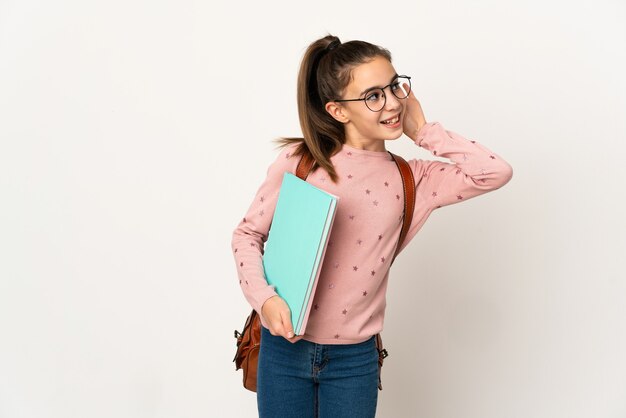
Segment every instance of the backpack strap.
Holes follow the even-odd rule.
[[[392,264],[398,254],[410,227],[414,211],[415,203],[415,180],[411,169],[408,163],[401,157],[390,152],[389,152],[396,164],[400,172],[402,178],[404,195],[404,208],[403,223],[400,235],[394,256],[392,260]]]
[[[305,181],[309,174],[311,170],[314,160],[312,156],[309,152],[305,152],[300,159],[296,169],[296,176]]]
[[[407,234],[412,221],[415,204],[415,180],[409,164],[401,157],[389,152],[397,166],[402,178],[404,197],[404,204],[403,223],[401,231],[393,258],[392,263],[395,259]],[[314,160],[309,152],[305,152],[300,159],[296,169],[296,176],[305,181],[311,170]]]

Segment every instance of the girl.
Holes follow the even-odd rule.
[[[342,42],[331,34],[312,43],[305,52],[298,77],[298,109],[303,138],[282,138],[283,149],[270,167],[248,211],[233,233],[232,245],[242,291],[250,304],[261,315],[262,341],[258,367],[257,400],[260,417],[304,417],[374,417],[376,412],[378,376],[378,354],[373,336],[382,331],[389,269],[401,229],[404,203],[401,176],[393,159],[385,149],[385,141],[398,139],[403,133],[417,145],[452,162],[413,159],[409,161],[416,183],[416,202],[412,222],[401,249],[413,238],[434,209],[460,202],[501,187],[511,179],[513,169],[503,159],[480,144],[446,129],[438,122],[426,122],[420,103],[411,90],[411,77],[395,72],[389,50],[363,41]],[[263,245],[267,237],[284,171],[294,172],[303,153],[312,154],[315,164],[307,179],[313,185],[339,197],[336,215],[305,335],[294,336],[288,306],[265,281],[262,263]]]

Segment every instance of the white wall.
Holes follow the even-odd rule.
[[[240,2],[116,0],[98,2],[82,0],[0,0],[0,417],[121,417],[255,417],[255,397],[241,387],[241,373],[233,371],[234,328],[240,329],[249,309],[239,289],[230,248],[231,235],[276,153],[272,138],[300,134],[294,98],[296,73],[305,45],[329,31],[344,40],[364,39],[390,48],[397,70],[414,76],[414,89],[429,120],[476,139],[507,159],[514,168],[514,179],[501,190],[436,211],[393,268],[384,338],[391,355],[385,364],[378,417],[475,418],[626,418],[626,311],[624,194],[626,139],[626,4],[622,1],[492,1],[425,0],[407,3],[396,13],[392,3],[322,0],[303,7],[296,2]],[[405,138],[388,146],[406,157],[432,158]]]

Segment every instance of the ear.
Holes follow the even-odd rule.
[[[349,122],[349,118],[347,114],[346,109],[337,102],[328,102],[325,106],[325,110],[335,119],[340,122],[345,124],[345,123]]]

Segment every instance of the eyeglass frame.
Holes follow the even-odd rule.
[[[405,97],[401,98],[396,95],[392,89],[391,91],[394,96],[400,100],[406,99],[410,95],[411,89],[411,77],[406,75],[397,75],[392,82],[382,88],[378,87],[374,87],[365,91],[363,95],[366,95],[373,90],[379,89],[382,91],[384,100],[383,105],[380,110],[375,111],[370,108],[365,102],[367,109],[373,112],[381,112],[384,108],[386,104],[386,98],[385,89],[393,85],[395,81],[399,78],[407,78],[409,86],[408,93]],[[334,99],[333,102],[339,102],[366,101],[367,97],[362,98],[354,99]]]

